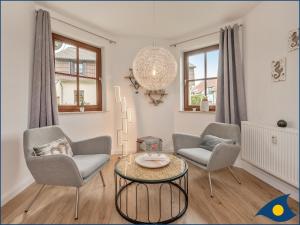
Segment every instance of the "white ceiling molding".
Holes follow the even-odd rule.
[[[113,36],[153,37],[163,39],[173,40],[196,31],[207,29],[210,27],[215,27],[219,24],[224,24],[242,17],[260,3],[256,1],[248,1],[244,2],[234,1],[229,2],[215,1],[173,1],[175,2],[162,1],[156,2],[156,11],[157,23],[154,31],[152,17],[152,2],[146,1],[92,1],[93,2],[79,1],[48,1],[37,3],[41,6],[49,8],[48,9],[66,17],[102,31]]]

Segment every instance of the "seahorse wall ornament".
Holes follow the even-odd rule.
[[[284,81],[286,79],[285,70],[285,58],[284,58],[277,60],[273,60],[272,63],[272,77],[274,81]]]
[[[295,50],[299,48],[299,29],[293,29],[295,30],[291,30],[289,33],[289,37],[288,41],[289,47],[289,51],[291,51]]]
[[[298,38],[299,38],[297,34],[297,32],[293,32],[291,35],[291,47],[293,48],[297,46],[298,44]]]
[[[279,79],[282,74],[283,70],[283,69],[280,64],[280,61],[276,61],[274,67],[275,68],[274,71],[275,71],[274,76],[275,79]]]

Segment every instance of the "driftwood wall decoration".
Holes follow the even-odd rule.
[[[135,79],[133,75],[133,71],[130,67],[129,71],[129,75],[128,75],[123,78],[129,79],[130,83],[131,81],[131,86],[135,89],[135,93],[137,94],[140,92],[138,91],[141,86],[140,85]]]
[[[150,103],[155,105],[156,106],[160,104],[161,103],[163,103],[163,97],[167,95],[166,91],[164,90],[160,90],[154,91],[146,90],[145,95],[147,95],[150,99],[151,100]]]
[[[285,66],[285,58],[280,58],[282,59],[274,60],[272,62],[272,76],[273,80],[277,82],[278,81],[284,81],[286,78],[285,69],[286,71]]]
[[[156,91],[146,90],[144,94],[150,98],[150,103],[156,106],[163,102],[163,97],[167,95],[166,91],[164,90],[160,90]],[[139,89],[142,88],[140,84],[136,81],[133,74],[133,71],[130,67],[129,72],[129,74],[123,78],[128,79],[129,79],[130,83],[131,83],[130,86],[131,86],[135,89],[135,93],[137,94],[139,93]]]

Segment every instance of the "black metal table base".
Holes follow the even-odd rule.
[[[123,218],[132,223],[143,223],[147,224],[154,223],[164,223],[162,224],[170,223],[180,218],[186,212],[188,205],[188,172],[186,171],[183,175],[172,180],[168,180],[161,182],[148,182],[132,181],[125,178],[115,173],[115,202],[116,208],[118,212]],[[147,219],[144,220],[139,217],[139,210],[138,203],[139,189],[144,186],[144,191],[146,191],[146,197]],[[168,200],[170,205],[170,210],[168,215],[164,215],[164,219],[162,221],[162,189],[164,186],[168,186],[170,199]],[[149,193],[149,189],[153,185],[159,185],[158,198],[158,202],[154,201],[156,205],[150,205]],[[159,210],[159,214],[155,220],[149,218],[154,218],[151,215],[151,208],[156,207],[158,203]],[[131,205],[132,201],[135,201],[135,215],[129,215],[128,210]],[[130,202],[128,202],[128,189],[131,187],[134,192],[135,199],[130,199]],[[178,205],[178,210],[174,210],[174,204]],[[124,197],[122,198],[123,193],[125,196],[125,201],[122,206],[122,199],[124,202]],[[166,201],[166,194],[164,197],[164,201]]]

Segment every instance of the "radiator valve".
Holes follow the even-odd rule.
[[[277,137],[276,136],[272,136],[272,142],[273,144],[277,144]]]

